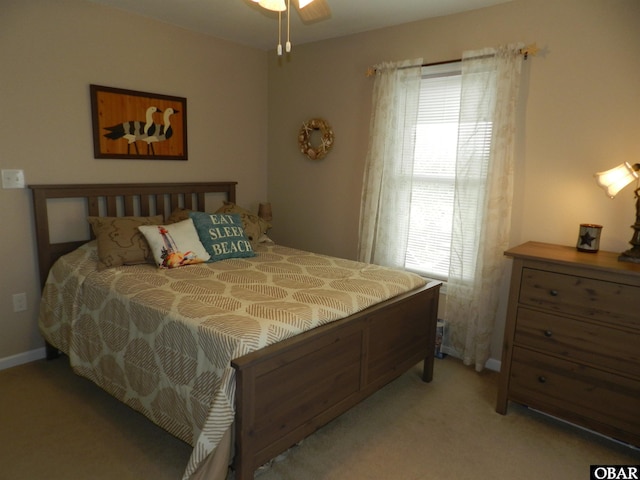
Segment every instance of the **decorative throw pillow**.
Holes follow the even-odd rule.
[[[191,210],[183,208],[175,208],[169,216],[166,222],[168,224],[176,223],[190,218],[190,214]]]
[[[142,226],[138,227],[148,242],[154,257],[156,264],[161,268],[174,268],[186,265],[207,262],[210,257],[200,241],[193,222],[190,218],[180,222],[168,225]]]
[[[246,235],[251,243],[255,247],[263,236],[272,225],[265,220],[245,209],[231,202],[225,201],[221,207],[215,213],[236,214],[240,215]]]
[[[98,265],[99,270],[118,266],[145,263],[153,258],[148,244],[144,237],[139,231],[137,227],[143,225],[152,225],[162,223],[163,219],[162,215],[148,217],[96,217],[92,216],[87,217],[97,241],[97,248],[99,260]]]
[[[229,258],[233,258],[254,257],[255,253],[245,233],[240,215],[236,214],[212,214],[191,211],[190,216],[194,223],[202,244],[209,254],[211,258],[211,262]]]

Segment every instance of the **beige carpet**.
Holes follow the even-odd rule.
[[[640,451],[614,442],[512,404],[506,417],[494,412],[497,374],[490,372],[478,374],[451,358],[436,361],[434,381],[430,384],[421,383],[417,367],[295,447],[283,458],[257,475],[258,480],[281,480],[386,479],[392,480],[469,479],[541,479],[588,480],[590,464],[640,464]],[[70,371],[65,357],[51,362],[39,361],[0,372],[0,480],[81,480],[88,479],[147,480],[179,479],[189,456],[190,448]]]

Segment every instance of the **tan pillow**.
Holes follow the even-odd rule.
[[[181,208],[176,208],[169,216],[166,222],[167,224],[171,224],[180,222],[190,218],[190,213],[192,210]]]
[[[97,247],[99,260],[98,265],[99,270],[118,266],[144,263],[153,259],[152,253],[146,240],[137,227],[143,225],[160,225],[163,221],[162,215],[150,217],[87,217],[97,241]]]
[[[257,245],[260,239],[272,225],[265,220],[245,209],[231,202],[224,201],[223,205],[214,213],[234,214],[233,213],[239,214],[242,220],[246,236],[254,247]]]

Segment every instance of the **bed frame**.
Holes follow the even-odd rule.
[[[235,456],[233,462],[237,480],[253,480],[254,470],[292,446],[423,360],[422,378],[426,383],[432,381],[437,314],[440,282],[432,282],[424,287],[376,305],[349,317],[323,326],[233,360],[232,365],[236,370]],[[176,206],[204,211],[206,193],[223,193],[229,201],[235,202],[236,182],[193,183],[46,185],[32,185],[34,213],[41,285],[45,283],[50,268],[57,258],[86,242],[88,238],[62,243],[52,243],[50,239],[48,203],[50,199],[79,198],[86,202],[87,215],[98,216],[148,215],[169,214]],[[58,350],[48,345],[47,356],[53,356]]]

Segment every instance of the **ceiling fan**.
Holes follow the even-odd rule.
[[[312,23],[326,19],[331,16],[331,12],[327,0],[293,0],[293,3],[301,19],[305,23]],[[286,52],[291,52],[291,43],[289,37],[289,24],[291,8],[291,0],[251,0],[260,6],[268,10],[279,12],[279,40],[277,48],[278,55],[282,55],[281,32],[281,18],[282,12],[287,12],[287,33]]]

